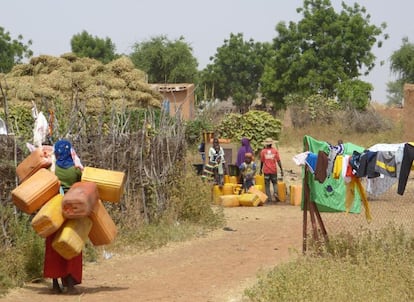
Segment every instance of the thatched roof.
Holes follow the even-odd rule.
[[[68,104],[74,101],[85,103],[88,111],[92,112],[99,109],[103,104],[107,107],[121,108],[120,104],[124,107],[145,107],[160,108],[162,96],[151,88],[146,81],[146,74],[135,68],[131,60],[127,57],[122,57],[107,64],[103,64],[96,60],[88,58],[80,58],[71,53],[57,57],[42,55],[31,59],[29,63],[16,65],[8,74],[0,74],[0,82],[8,100],[9,106],[20,105],[31,107],[33,102],[38,102],[43,99],[52,100],[59,99]],[[0,95],[0,101],[4,96]]]

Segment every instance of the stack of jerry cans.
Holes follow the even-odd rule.
[[[65,195],[59,194],[60,182],[55,174],[48,169],[52,164],[50,151],[41,147],[36,149],[15,168],[20,183],[12,192],[12,202],[22,211],[28,214],[32,214],[38,211],[31,222],[33,228],[39,236],[45,238],[57,232],[51,246],[65,259],[71,259],[81,252],[88,238],[95,245],[111,244],[118,232],[115,224],[106,210],[101,200],[113,202],[119,202],[123,193],[125,180],[125,174],[121,172],[88,167],[84,169],[82,181],[73,184]]]
[[[125,173],[123,172],[90,167],[85,167],[85,168],[82,174],[82,181],[93,182],[97,185],[100,200],[96,203],[89,217],[92,219],[93,223],[92,229],[89,235],[89,238],[94,245],[103,245],[111,243],[117,234],[117,229],[115,224],[103,205],[103,201],[113,202],[116,203],[120,201],[124,190],[125,178]]]
[[[11,193],[13,202],[19,209],[28,214],[31,214],[42,207],[44,204],[57,194],[59,193],[60,183],[56,175],[52,172],[44,168],[42,168],[36,172],[15,188]]]

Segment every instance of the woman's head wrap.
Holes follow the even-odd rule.
[[[74,161],[73,161],[71,152],[72,148],[71,143],[68,141],[63,139],[58,141],[57,141],[54,146],[54,152],[57,160],[56,161],[56,165],[62,168],[68,168],[72,166],[74,166]]]

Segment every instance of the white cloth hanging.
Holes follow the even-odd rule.
[[[36,147],[40,147],[45,140],[46,142],[46,137],[49,131],[47,119],[46,118],[42,112],[39,112],[36,117],[33,132],[33,142]]]

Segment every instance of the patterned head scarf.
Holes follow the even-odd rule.
[[[54,146],[54,152],[57,160],[56,161],[56,165],[62,168],[68,168],[72,166],[74,166],[74,162],[72,158],[71,151],[72,147],[70,142],[66,140],[62,139],[62,140],[57,141]]]

